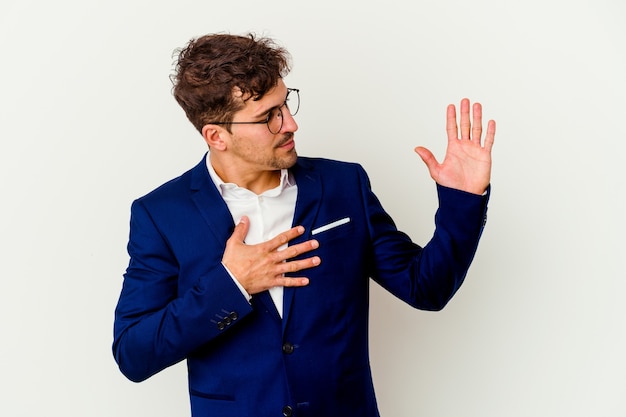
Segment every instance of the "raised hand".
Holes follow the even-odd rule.
[[[443,161],[440,165],[430,150],[423,147],[416,147],[415,152],[419,155],[426,165],[432,178],[440,185],[465,191],[476,194],[483,194],[490,182],[491,168],[492,163],[491,152],[494,141],[496,127],[495,121],[489,120],[483,142],[482,137],[482,107],[480,103],[474,103],[472,107],[472,115],[470,123],[470,100],[466,98],[461,101],[460,108],[460,138],[457,122],[455,105],[451,104],[447,107],[447,118],[446,127],[448,139],[447,150]]]
[[[309,285],[308,277],[285,277],[284,273],[292,273],[319,265],[321,261],[317,256],[299,260],[289,260],[300,254],[316,249],[319,245],[316,240],[311,240],[287,247],[281,250],[279,248],[298,236],[304,233],[304,227],[300,226],[295,227],[263,243],[252,245],[246,245],[244,241],[249,229],[249,220],[245,215],[235,229],[231,237],[227,240],[222,262],[250,295],[258,293],[276,286],[292,287]]]

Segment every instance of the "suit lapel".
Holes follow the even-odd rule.
[[[234,228],[234,222],[226,204],[222,198],[210,177],[206,165],[206,155],[197,166],[192,169],[191,186],[191,198],[197,207],[202,216],[214,234],[217,240],[224,246],[226,241],[232,233]]]
[[[251,302],[255,308],[259,308],[264,310],[272,316],[276,320],[280,322],[281,318],[268,290],[252,295]]]
[[[225,243],[232,234],[235,226],[230,212],[227,206],[209,175],[206,165],[206,154],[200,163],[192,169],[191,186],[191,198],[218,241],[225,247]],[[259,307],[265,308],[275,318],[280,321],[280,317],[268,291],[261,292],[253,297],[253,303],[259,303]]]
[[[296,204],[292,226],[301,225],[305,227],[305,233],[299,237],[291,241],[290,244],[296,244],[311,239],[311,231],[318,214],[320,205],[322,198],[322,184],[319,174],[313,170],[313,166],[306,160],[299,158],[297,163],[292,169],[293,174],[298,188]],[[288,320],[296,288],[290,287],[285,287],[283,298],[283,331],[284,331]]]

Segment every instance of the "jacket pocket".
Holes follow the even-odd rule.
[[[214,393],[207,393],[198,391],[194,389],[190,389],[190,395],[206,399],[222,401],[235,401],[235,397],[231,395]]]

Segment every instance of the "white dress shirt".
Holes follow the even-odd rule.
[[[216,173],[210,162],[209,154],[207,154],[206,163],[209,174],[226,204],[236,225],[244,215],[249,217],[249,230],[245,240],[245,244],[256,244],[266,241],[291,228],[293,221],[297,196],[297,187],[294,179],[287,169],[281,169],[280,183],[277,187],[266,191],[259,195],[249,190],[232,183],[225,183]],[[270,288],[269,292],[279,314],[282,318],[283,306],[283,286]],[[249,295],[229,270],[235,282],[246,297],[250,299]],[[278,249],[283,249],[286,244]]]

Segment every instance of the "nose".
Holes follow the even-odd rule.
[[[295,119],[290,113],[288,109],[283,109],[282,114],[283,119],[283,123],[281,131],[281,133],[290,132],[294,132],[298,130],[298,126],[295,120]]]

